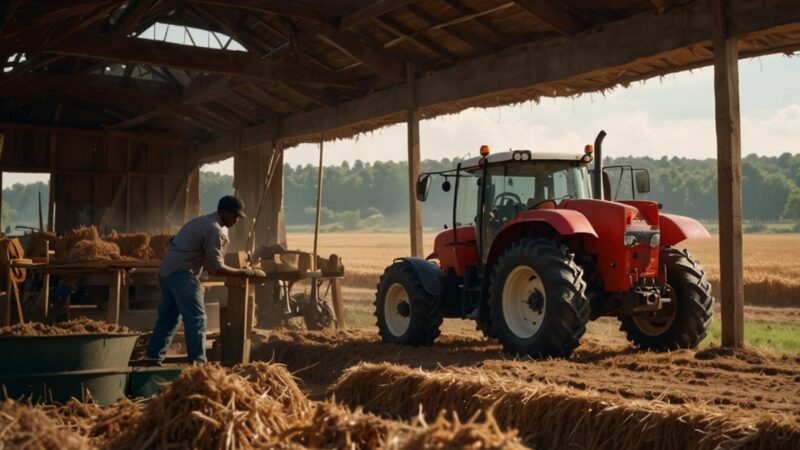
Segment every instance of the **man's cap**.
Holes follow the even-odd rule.
[[[244,205],[243,201],[236,197],[228,195],[221,198],[218,203],[218,210],[227,210],[236,212],[238,216],[243,217],[247,217],[244,211]]]

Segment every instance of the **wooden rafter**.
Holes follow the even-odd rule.
[[[513,0],[517,5],[539,19],[554,30],[565,35],[572,35],[582,30],[586,27],[579,19],[572,15],[562,7],[549,0]]]
[[[126,36],[137,30],[140,24],[157,0],[143,0],[136,2],[130,2],[112,27],[111,34],[117,36]]]
[[[483,52],[489,52],[494,50],[491,46],[477,38],[456,28],[450,27],[441,27],[441,21],[414,3],[407,5],[407,9],[423,21],[427,23],[427,28],[415,31],[412,36],[417,36],[436,29],[440,29],[462,41],[472,48],[476,49]],[[405,37],[400,37],[388,45],[392,45],[393,42],[405,39]]]
[[[151,65],[259,79],[344,87],[359,88],[358,84],[343,79],[337,75],[287,60],[263,60],[241,52],[195,47],[136,38],[101,36],[86,33],[82,33],[73,38],[45,48],[42,43],[34,40],[20,41],[9,39],[0,40],[0,52],[14,53],[20,51],[28,52],[45,50],[56,54]]]
[[[405,61],[398,58],[387,55],[384,51],[375,49],[371,47],[354,35],[348,32],[323,24],[317,30],[316,34],[318,38],[340,50],[355,60],[360,62],[379,74],[384,77],[398,82],[404,80],[404,73]]]
[[[398,37],[404,37],[410,42],[425,50],[430,51],[451,62],[457,62],[459,57],[445,48],[435,41],[422,34],[415,35],[412,30],[393,18],[388,16],[384,17],[375,18],[374,21],[388,32]]]
[[[457,11],[465,18],[469,18],[469,20],[473,20],[500,39],[507,39],[511,36],[501,30],[488,20],[485,16],[489,14],[482,11],[478,11],[465,5],[459,0],[444,0],[449,6]],[[501,10],[500,6],[491,8],[492,12]],[[513,5],[513,1],[505,4],[506,7]]]

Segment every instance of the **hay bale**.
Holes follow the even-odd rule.
[[[144,233],[118,233],[114,230],[110,235],[103,237],[105,241],[115,243],[119,248],[122,256],[140,260],[150,260],[155,258],[154,252],[150,246],[150,236]]]
[[[797,448],[800,443],[800,425],[790,417],[777,417],[758,411],[746,411],[733,415],[708,405],[692,404],[673,405],[659,400],[621,400],[616,396],[537,382],[514,382],[485,370],[449,368],[432,372],[385,364],[362,364],[347,371],[333,388],[336,398],[352,405],[362,405],[369,410],[396,417],[415,417],[420,408],[428,414],[434,414],[441,410],[452,410],[461,418],[468,418],[491,407],[498,424],[504,429],[518,429],[524,442],[546,448],[576,447],[587,448],[667,449],[680,448],[710,449],[721,448]]]
[[[80,334],[103,334],[132,333],[133,331],[126,327],[105,322],[101,322],[82,317],[77,319],[50,325],[39,322],[31,322],[0,328],[0,336],[46,336]]]
[[[158,234],[150,236],[150,248],[152,249],[154,258],[157,259],[162,259],[166,253],[169,246],[170,242],[174,235],[170,234]]]
[[[60,426],[46,415],[45,412],[29,405],[20,404],[12,400],[4,400],[0,405],[0,449],[7,448],[11,449],[54,450],[83,450],[92,448],[86,439],[65,427]]]
[[[76,242],[70,249],[63,253],[57,254],[57,262],[64,264],[102,261],[121,260],[127,260],[132,258],[122,256],[119,248],[116,244],[99,240],[87,240]]]
[[[26,254],[30,257],[43,257],[47,256],[46,251],[48,247],[48,242],[50,250],[55,250],[56,245],[58,238],[56,234],[48,231],[43,231],[41,232],[32,232],[29,236],[29,240]]]
[[[232,372],[241,376],[252,383],[256,391],[272,398],[282,404],[287,410],[297,414],[304,414],[310,410],[310,401],[297,384],[297,379],[288,371],[285,365],[260,362],[236,365],[232,368]]]
[[[156,396],[145,407],[140,416],[118,435],[103,446],[110,449],[175,448],[210,449],[234,448],[243,449],[264,448],[276,442],[276,437],[288,428],[287,416],[293,414],[272,398],[258,393],[247,380],[216,365],[201,365],[187,369],[163,391]]]
[[[81,226],[65,233],[57,239],[55,249],[54,248],[56,256],[58,256],[68,252],[79,242],[84,241],[99,241],[99,234],[95,226],[86,227]]]
[[[454,414],[452,421],[447,419],[445,411],[441,411],[434,422],[427,426],[421,416],[417,422],[423,426],[412,433],[395,434],[387,439],[387,448],[393,450],[406,450],[429,449],[434,450],[457,449],[515,450],[523,450],[528,448],[521,443],[517,436],[517,431],[503,432],[493,416],[491,410],[485,413],[486,419],[479,422],[477,414],[466,423],[461,423],[458,416]]]

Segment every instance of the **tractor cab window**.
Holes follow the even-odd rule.
[[[458,186],[456,203],[455,226],[459,226],[475,224],[480,200],[480,170],[476,173],[461,171],[458,176]]]

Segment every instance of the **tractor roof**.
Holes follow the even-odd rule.
[[[529,160],[537,161],[575,161],[582,162],[582,158],[584,157],[584,153],[558,152],[550,152],[523,150],[508,150],[492,153],[486,157],[489,163],[496,163],[514,160],[514,153],[518,152],[527,153],[531,155]],[[482,156],[478,156],[464,160],[461,164],[462,169],[468,169],[478,167]],[[518,162],[524,162],[528,160],[522,160]]]

